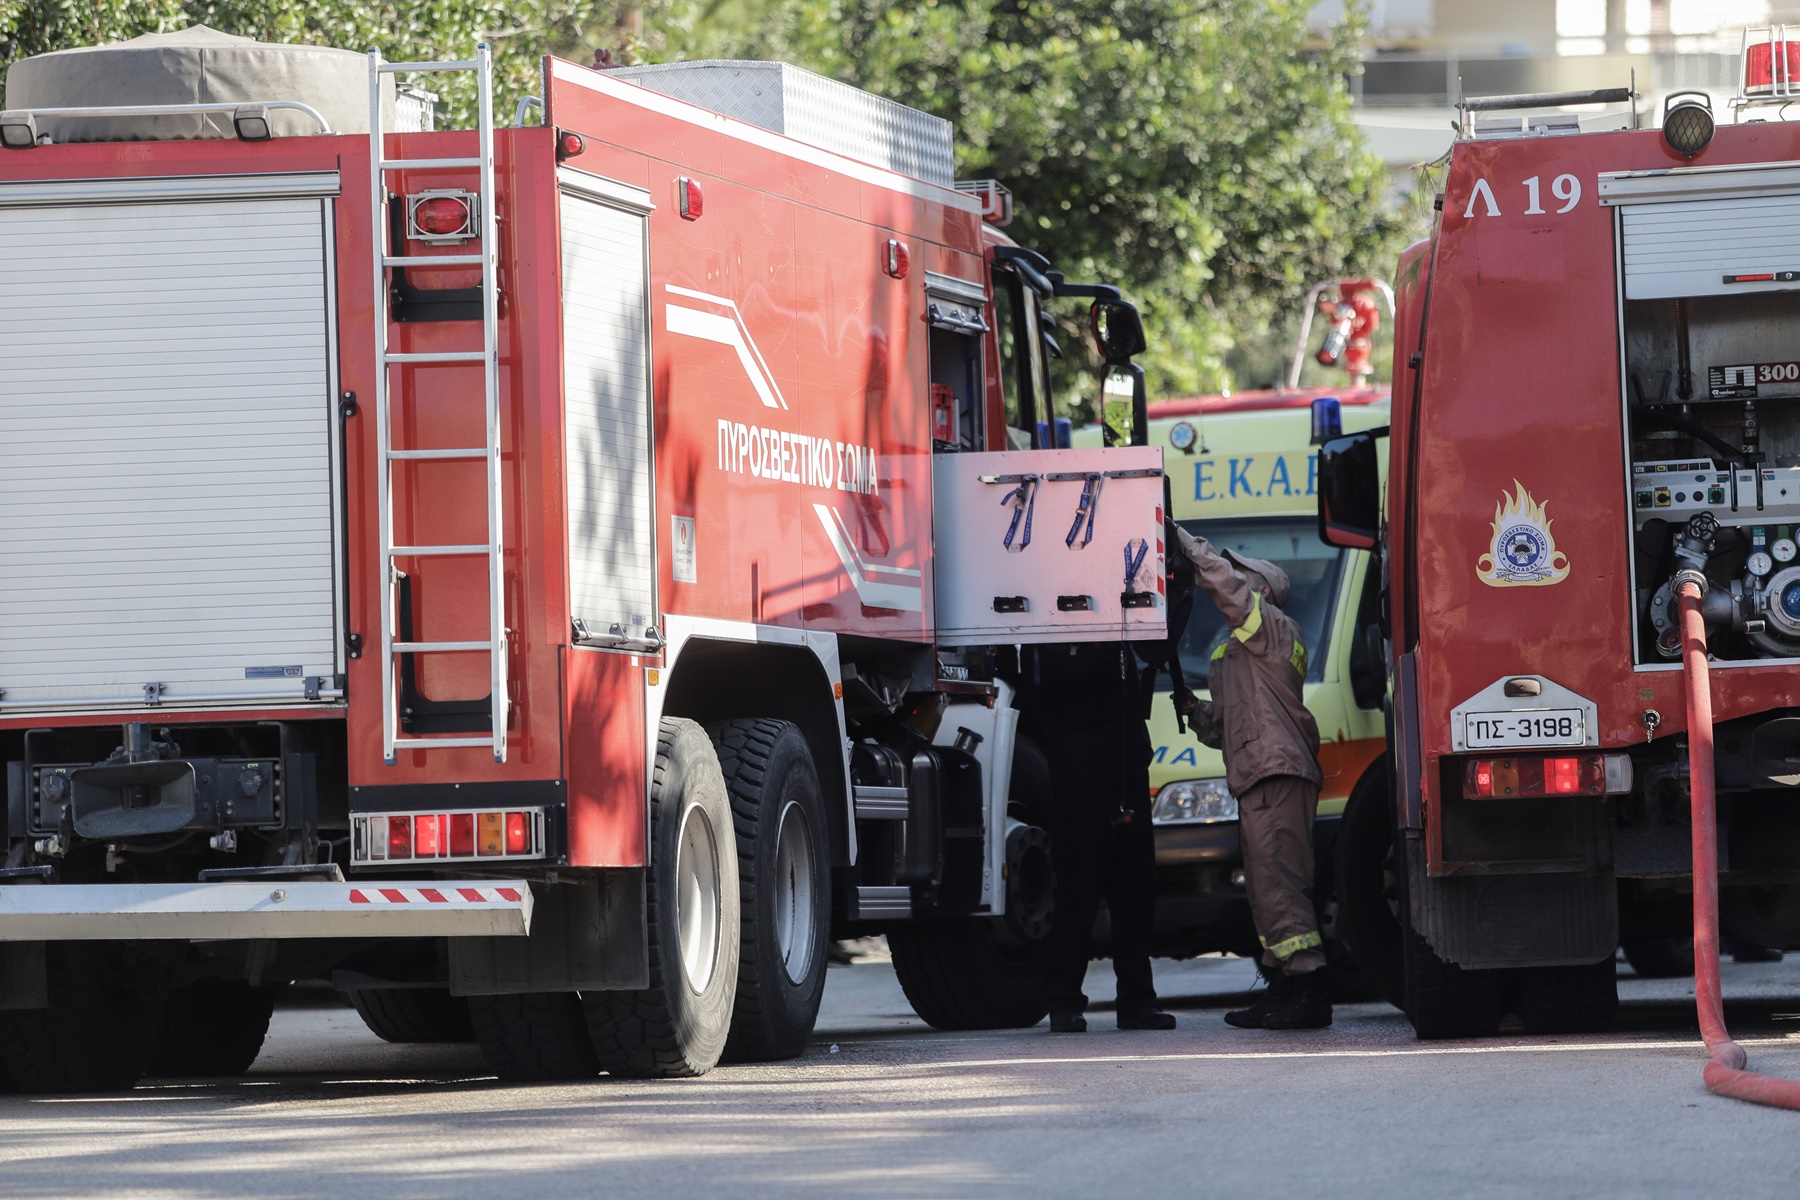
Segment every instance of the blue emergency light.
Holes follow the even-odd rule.
[[[1330,441],[1343,435],[1341,404],[1338,398],[1331,397],[1317,397],[1311,402],[1312,433],[1311,441],[1313,445],[1322,445]]]

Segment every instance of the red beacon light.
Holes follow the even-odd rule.
[[[440,189],[414,194],[407,199],[408,235],[413,239],[434,243],[466,241],[478,237],[476,199],[475,194],[459,189]]]
[[[1772,25],[1746,28],[1743,37],[1740,64],[1740,92],[1729,105],[1740,118],[1744,109],[1767,105],[1782,106],[1800,97],[1800,37],[1788,25]]]

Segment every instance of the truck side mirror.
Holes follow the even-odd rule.
[[[1147,346],[1140,316],[1135,306],[1124,300],[1101,299],[1095,301],[1090,310],[1090,321],[1095,342],[1100,355],[1109,365],[1126,363],[1135,356],[1144,352]]]
[[[1380,480],[1376,438],[1371,433],[1363,432],[1328,440],[1319,450],[1318,475],[1318,505],[1320,538],[1327,544],[1354,549],[1375,549],[1380,526]]]
[[[1133,363],[1109,364],[1103,383],[1101,409],[1104,445],[1148,445],[1147,403],[1144,371]]]

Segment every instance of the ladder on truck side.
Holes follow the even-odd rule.
[[[506,761],[509,704],[506,629],[504,616],[498,356],[497,236],[491,47],[480,42],[473,60],[387,63],[378,50],[370,50],[370,135],[372,232],[376,247],[374,325],[376,360],[375,414],[379,459],[378,516],[383,591],[381,607],[382,731],[384,760],[392,765],[399,750],[490,746],[496,762]],[[388,158],[382,121],[383,75],[474,72],[478,86],[478,155],[473,158]],[[404,364],[481,363],[483,370],[485,444],[480,446],[442,449],[395,449],[391,419],[391,369]],[[387,271],[391,268],[480,265],[481,349],[468,351],[401,353],[389,351],[391,321]],[[392,495],[395,464],[426,460],[485,461],[487,538],[483,543],[395,545]],[[478,253],[413,257],[389,245],[388,173],[432,168],[478,168]],[[403,736],[396,679],[404,655],[486,652],[490,659],[491,735],[477,737]],[[398,563],[406,558],[484,556],[488,583],[489,637],[484,641],[397,641],[401,574]]]

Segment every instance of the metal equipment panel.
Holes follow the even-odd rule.
[[[1719,200],[1694,200],[1621,206],[1625,296],[1629,300],[1749,294],[1800,289],[1800,195],[1782,194]]]
[[[7,264],[0,311],[7,349],[0,362],[0,558],[9,581],[0,605],[0,712],[285,702],[336,698],[340,670],[333,501],[336,475],[326,209],[318,198],[0,208],[0,260]]]
[[[1162,586],[1165,549],[1162,538],[1162,452],[1160,447],[1118,447],[934,455],[936,641],[943,645],[1004,644],[1162,638],[1166,635],[1166,598]]]
[[[953,126],[949,122],[854,87],[784,63],[728,60],[672,63],[612,70],[610,75],[847,157],[950,189],[955,181]]]
[[[565,189],[562,196],[565,421],[569,519],[571,615],[578,624],[577,640],[588,645],[643,649],[657,641],[655,580],[657,568],[649,416],[646,224],[644,217]]]

